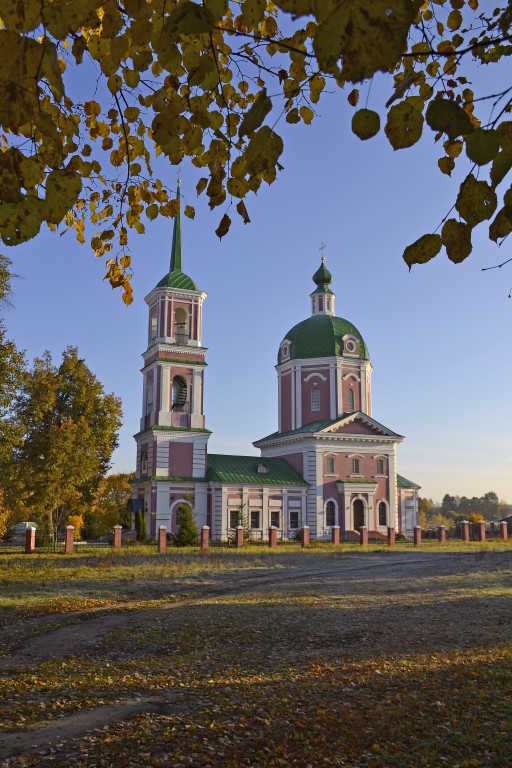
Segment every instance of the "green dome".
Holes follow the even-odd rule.
[[[327,293],[332,293],[328,285],[332,282],[332,275],[325,266],[323,257],[319,268],[313,276],[313,280],[316,284],[317,288],[315,292],[321,291]]]
[[[343,337],[347,335],[354,336],[358,341],[358,358],[365,360],[369,360],[368,350],[361,335],[355,326],[345,319],[333,316],[321,314],[310,317],[296,325],[284,337],[291,342],[290,359],[298,359],[337,356],[344,356]],[[281,348],[278,354],[278,363],[282,362]]]
[[[175,270],[165,275],[156,287],[164,287],[198,291],[196,284],[185,274],[179,270]]]

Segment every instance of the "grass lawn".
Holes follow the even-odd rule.
[[[512,546],[505,544],[428,546],[410,548],[316,546],[305,552],[291,545],[272,552],[261,546],[242,550],[172,551],[163,556],[148,548],[64,555],[0,555],[0,767],[9,766],[145,766],[295,766],[396,767],[502,768],[512,762]]]

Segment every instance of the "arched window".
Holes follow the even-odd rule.
[[[311,410],[315,412],[320,411],[321,404],[320,395],[320,390],[316,387],[314,387],[311,392]]]
[[[334,501],[330,500],[326,503],[326,527],[333,527],[336,523],[336,509]]]
[[[155,305],[151,308],[150,317],[150,340],[152,341],[156,339],[157,335],[157,305]]]
[[[172,383],[172,410],[180,412],[186,411],[188,405],[187,398],[188,390],[186,380],[181,376],[175,376]]]
[[[352,413],[355,411],[355,401],[354,390],[350,387],[348,391],[347,402],[347,412]]]
[[[145,451],[141,453],[140,462],[140,469],[141,475],[147,475],[148,465],[147,453]]]
[[[186,345],[189,340],[188,315],[185,309],[181,307],[176,309],[174,319],[174,334],[177,345]]]
[[[379,524],[381,526],[386,526],[387,524],[387,506],[385,502],[381,501],[378,506],[378,510]]]
[[[153,372],[149,372],[147,376],[146,383],[146,413],[147,415],[151,413],[153,409]]]

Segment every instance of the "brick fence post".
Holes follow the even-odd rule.
[[[362,526],[359,528],[360,536],[360,545],[363,546],[368,545],[368,529],[366,526]]]
[[[422,530],[421,526],[415,526],[414,529],[414,546],[416,547],[421,546],[422,540]]]
[[[464,520],[460,522],[461,536],[462,541],[467,543],[470,539],[469,530],[469,522],[465,520]]]
[[[167,530],[166,526],[160,526],[158,532],[158,549],[159,553],[165,553],[167,545]]]
[[[25,554],[31,554],[35,552],[35,546],[36,530],[33,526],[26,527],[25,536]]]
[[[116,525],[113,529],[113,548],[117,549],[121,549],[122,539],[122,525]]]
[[[202,551],[206,551],[209,546],[209,538],[210,530],[209,526],[206,525],[201,528],[201,538],[200,547]]]
[[[270,526],[268,530],[268,543],[270,548],[276,548],[277,546],[277,528],[274,526]]]
[[[237,526],[235,530],[235,547],[238,548],[242,548],[244,544],[244,530],[243,526]]]
[[[73,554],[74,534],[74,526],[69,525],[66,527],[65,540],[65,545],[64,554]]]
[[[304,525],[301,530],[301,544],[302,548],[307,548],[309,545],[310,537],[310,533],[309,526],[305,525]]]
[[[485,521],[479,521],[477,524],[477,531],[478,541],[481,542],[485,542],[486,536],[486,525]]]
[[[501,538],[505,540],[508,539],[508,525],[506,521],[501,521],[499,525],[500,525],[500,534]]]
[[[446,543],[446,527],[447,526],[441,525],[437,527],[437,538],[439,543]]]
[[[333,526],[331,530],[331,538],[332,544],[336,546],[340,544],[340,526]]]
[[[393,546],[395,545],[395,541],[396,535],[395,528],[391,526],[390,525],[387,529],[387,540],[388,546]]]

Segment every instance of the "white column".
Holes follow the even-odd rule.
[[[291,404],[291,428],[293,431],[296,427],[296,415],[295,396],[296,388],[295,384],[296,372],[296,367],[295,365],[291,368],[290,375]]]
[[[207,487],[206,483],[195,484],[195,513],[196,525],[200,528],[206,525],[207,515]]]
[[[278,431],[281,432],[282,430],[282,414],[281,391],[281,376],[279,371],[277,375],[278,379]]]
[[[160,405],[159,403],[160,410],[166,413],[170,413],[171,408],[170,399],[171,395],[170,388],[170,365],[161,365],[161,382]],[[170,424],[170,419],[168,420],[164,418],[161,423],[164,424]]]
[[[191,427],[201,428],[202,426],[201,399],[202,401],[201,392],[201,371],[198,369],[193,369],[192,382],[191,423]]]
[[[336,417],[340,417],[343,412],[342,383],[343,368],[342,362],[337,360],[336,363],[336,406],[337,410]]]
[[[399,531],[399,522],[398,515],[399,513],[397,499],[396,463],[396,445],[393,445],[389,452],[389,459],[388,463],[389,467],[389,492],[390,496],[389,501],[390,506],[389,511],[389,524],[395,527],[395,530]]]
[[[296,390],[296,424],[295,428],[300,428],[302,425],[302,373],[300,364],[296,364],[296,376],[295,380]]]
[[[333,421],[337,415],[336,388],[336,368],[334,362],[329,362],[329,376],[330,398],[330,417]]]
[[[156,531],[161,526],[165,526],[169,532],[171,528],[169,501],[169,484],[162,482],[157,483],[156,504]]]

